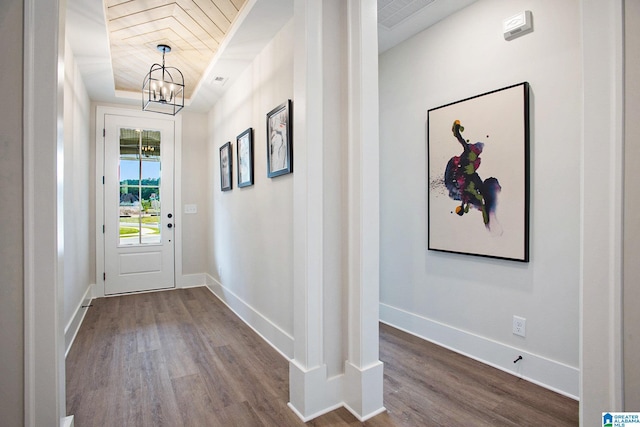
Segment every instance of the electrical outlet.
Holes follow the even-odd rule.
[[[518,335],[524,337],[526,336],[526,319],[522,317],[516,316],[514,314],[513,318],[513,322],[512,329],[513,334]]]

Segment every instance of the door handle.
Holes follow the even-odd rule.
[[[168,229],[169,228],[172,228],[174,226],[172,225],[174,224],[171,223],[167,224]]]

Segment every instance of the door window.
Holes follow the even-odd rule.
[[[162,240],[160,187],[161,183],[161,132],[154,130],[145,130],[125,128],[120,128],[119,140],[120,144],[119,157],[119,246],[128,246],[161,244]]]

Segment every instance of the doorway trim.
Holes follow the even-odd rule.
[[[102,178],[104,174],[104,143],[103,130],[105,126],[105,114],[141,118],[149,118],[160,119],[174,122],[174,211],[175,224],[174,233],[174,262],[175,266],[174,277],[175,288],[182,288],[182,211],[181,190],[182,116],[168,116],[161,114],[141,111],[128,107],[113,107],[97,105],[96,109],[95,128],[95,228],[96,250],[96,286],[92,297],[105,297],[105,289],[103,275],[105,270],[104,235],[103,231],[104,217],[104,188]]]

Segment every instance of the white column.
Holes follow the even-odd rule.
[[[624,114],[623,77],[623,11],[622,0],[582,0],[583,58],[584,99],[583,104],[583,134],[581,230],[582,236],[580,375],[580,425],[600,425],[602,411],[622,411],[622,326],[621,322],[622,266],[622,218],[623,212],[622,191]]]
[[[294,155],[294,261],[294,357],[290,363],[290,407],[305,421],[313,418],[339,403],[339,396],[330,396],[328,392],[326,367],[323,362],[323,190],[323,83],[322,60],[322,1],[296,0],[294,4],[294,85],[293,115]]]
[[[640,408],[640,367],[637,362],[637,358],[640,353],[640,340],[636,339],[638,325],[640,325],[640,311],[636,309],[640,304],[640,265],[637,261],[640,256],[640,224],[637,214],[640,210],[640,188],[636,185],[637,181],[636,159],[640,158],[640,145],[632,143],[640,133],[640,123],[637,119],[640,115],[640,59],[636,54],[640,49],[640,3],[635,0],[625,0],[624,8],[625,18],[625,72],[625,141],[630,141],[625,146],[624,224],[624,235],[633,237],[624,239],[623,306],[624,317],[623,322],[624,335],[623,340],[624,362],[624,409]]]
[[[304,422],[343,405],[362,421],[384,410],[382,403],[383,365],[378,359],[378,303],[379,209],[377,28],[375,0],[296,0],[294,11],[294,158],[294,357],[290,364],[290,406]]]
[[[63,227],[63,167],[64,163],[63,118],[64,62],[64,28],[66,5],[64,0],[45,2],[26,0],[24,16],[24,224],[25,350],[25,426],[59,426],[66,412],[65,393],[63,298],[63,258],[64,254]]]
[[[348,144],[349,148],[348,171],[348,224],[349,234],[348,257],[348,355],[345,364],[345,406],[360,419],[364,420],[384,411],[383,400],[383,364],[378,360],[379,280],[379,155],[378,88],[377,15],[377,2],[373,0],[348,0],[348,74],[349,98],[348,107],[349,127]]]

